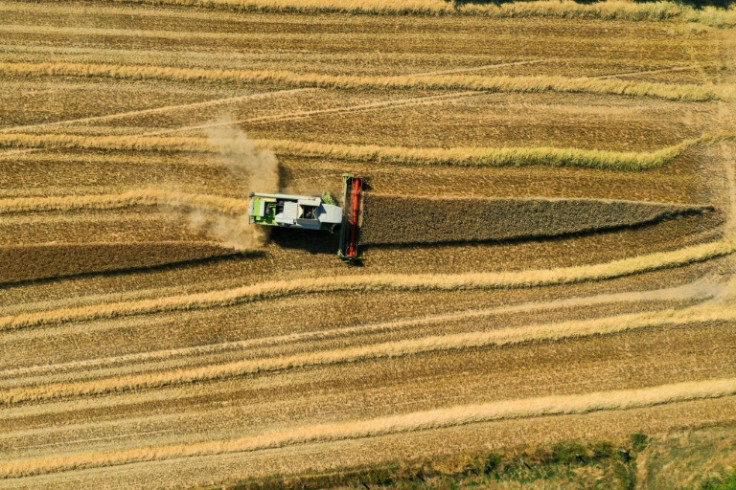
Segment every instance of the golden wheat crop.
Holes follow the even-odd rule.
[[[605,335],[663,325],[685,325],[694,323],[736,321],[736,310],[720,304],[709,305],[676,310],[667,310],[553,324],[542,324],[480,332],[435,336],[369,345],[351,348],[240,361],[197,368],[187,368],[170,371],[162,370],[152,373],[120,376],[84,381],[9,388],[0,392],[0,404],[9,405],[25,402],[95,394],[116,393],[195,382],[209,381],[232,377],[271,371],[348,363],[371,359],[394,358],[431,352],[544,341],[556,341],[568,338],[578,338],[596,335]]]
[[[347,291],[379,291],[464,290],[527,287],[609,279],[648,271],[674,267],[732,254],[736,249],[736,243],[728,238],[720,241],[693,246],[670,252],[664,252],[625,259],[607,263],[547,270],[532,270],[517,272],[495,272],[460,274],[426,274],[404,275],[380,274],[357,276],[306,278],[289,281],[271,281],[225,290],[161,298],[46,311],[41,313],[31,313],[0,317],[0,330],[23,328],[58,322],[79,321],[172,311],[219,307],[271,298],[290,296],[299,294]]]
[[[607,200],[567,199],[467,199],[399,198],[395,196],[368,194],[365,198],[360,241],[365,244],[446,243],[469,241],[507,240],[516,238],[547,237],[576,233],[583,233],[606,229],[649,224],[690,214],[706,213],[706,208],[667,204]]]
[[[283,345],[318,340],[383,332],[394,332],[404,329],[461,321],[473,321],[497,315],[516,313],[528,313],[549,310],[589,307],[610,304],[639,303],[644,295],[647,301],[678,301],[712,299],[719,287],[706,281],[698,281],[691,284],[663,289],[594,295],[542,302],[536,302],[482,309],[475,309],[443,314],[437,314],[409,319],[367,324],[308,332],[296,333],[237,341],[161,350],[103,358],[99,358],[56,364],[42,364],[0,371],[0,380],[28,376],[46,375],[51,373],[92,369],[147,362],[160,361],[245,350],[257,347]]]
[[[467,462],[470,453],[497,451],[510,461],[521,443],[536,455],[547,445],[576,438],[591,448],[603,437],[630,450],[629,435],[735,422],[736,370],[728,348],[736,342],[734,122],[736,37],[726,27],[736,25],[736,10],[669,3],[540,1],[497,4],[432,0],[83,0],[1,1],[0,216],[0,481],[8,487],[298,486],[305,475],[331,475],[310,486],[354,485],[358,478],[415,460],[440,465],[439,454]],[[362,219],[363,267],[347,267],[335,257],[338,236],[274,228],[267,242],[246,223],[249,191],[338,195],[343,171],[368,177]],[[632,452],[637,464],[614,458],[627,475],[651,466],[644,452]],[[597,462],[568,466],[576,476],[597,474]]]
[[[736,95],[736,91],[731,84],[711,87],[691,84],[667,84],[655,82],[642,82],[612,79],[574,78],[555,76],[494,76],[490,77],[466,75],[415,76],[411,75],[383,77],[371,76],[332,75],[313,73],[299,73],[284,71],[259,71],[186,69],[170,67],[67,63],[14,63],[0,62],[0,72],[10,76],[55,76],[104,77],[116,79],[196,81],[211,82],[254,82],[283,84],[302,87],[367,89],[371,88],[396,89],[441,89],[531,93],[538,92],[557,92],[603,94],[660,98],[670,100],[697,101],[720,100],[733,100]]]
[[[482,166],[512,166],[535,165],[564,166],[630,170],[645,170],[660,167],[690,149],[700,145],[707,145],[734,139],[734,134],[725,133],[714,135],[709,134],[686,140],[676,145],[649,152],[620,152],[565,148],[412,148],[346,145],[280,140],[255,140],[256,144],[282,155],[330,158],[386,164]],[[231,144],[228,140],[220,140],[217,145],[205,138],[191,137],[132,136],[83,136],[68,134],[41,134],[7,133],[0,135],[0,147],[15,148],[82,149],[163,152],[212,152],[226,150]],[[237,141],[232,141],[232,152],[237,152]]]
[[[344,1],[328,0],[126,0],[108,0],[112,3],[129,3],[195,7],[233,11],[321,13],[341,12],[357,14],[390,15],[479,15],[495,18],[548,17],[643,21],[671,19],[681,19],[688,22],[698,22],[717,27],[727,27],[736,25],[736,15],[728,10],[709,7],[698,9],[672,2],[660,2],[644,4],[611,0],[589,4],[582,4],[570,1],[552,1],[518,2],[484,5],[469,3],[458,7],[442,0],[415,0],[402,2],[400,6],[387,0],[350,0]]]
[[[80,453],[36,459],[27,459],[0,464],[0,478],[10,478],[93,467],[127,464],[143,461],[152,461],[232,452],[255,451],[311,442],[369,437],[400,432],[415,431],[469,424],[493,420],[550,415],[585,413],[603,410],[623,410],[681,401],[729,396],[736,393],[736,379],[712,379],[702,381],[670,384],[640,389],[590,393],[579,395],[556,396],[515,400],[446,408],[373,419],[302,427],[234,439],[154,447],[108,452]]]
[[[232,97],[220,98],[198,102],[130,111],[120,113],[98,116],[85,117],[77,119],[38,123],[29,125],[6,128],[0,128],[0,133],[11,131],[15,132],[22,131],[44,129],[51,128],[57,126],[67,126],[73,124],[86,124],[103,122],[156,114],[161,114],[179,111],[186,111],[219,106],[224,106],[244,101],[261,99],[302,92],[310,89],[289,89],[250,94]]]
[[[182,207],[233,215],[241,215],[247,212],[248,201],[220,196],[187,193],[157,189],[141,189],[129,191],[117,194],[83,195],[0,199],[0,214],[11,213],[54,211],[69,211],[91,209],[108,210],[145,205],[153,205],[177,207]]]

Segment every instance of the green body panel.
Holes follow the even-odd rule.
[[[272,209],[270,213],[265,212],[267,202],[276,202],[276,199],[260,198],[254,198],[254,209],[253,218],[255,223],[260,225],[279,226],[275,219],[275,209]]]
[[[324,191],[321,198],[324,203],[332,205],[338,205],[337,201],[335,199],[329,191]]]

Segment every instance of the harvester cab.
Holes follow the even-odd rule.
[[[338,256],[348,263],[358,263],[361,259],[358,249],[363,199],[362,191],[365,179],[349,174],[343,174],[343,207],[338,206],[334,199],[327,191],[320,196],[307,196],[280,194],[250,193],[251,200],[249,206],[249,223],[258,225],[315,230],[324,230],[332,232],[339,226],[340,236]]]

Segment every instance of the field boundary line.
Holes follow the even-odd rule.
[[[239,452],[251,452],[305,444],[364,438],[473,424],[498,420],[579,414],[601,411],[627,410],[688,401],[728,397],[736,394],[736,378],[723,378],[669,384],[643,388],[498,401],[413,412],[381,417],[301,426],[230,439],[134,448],[114,451],[83,452],[22,459],[0,463],[0,478],[7,479],[107,466],[115,466],[148,461],[156,461]]]
[[[721,85],[710,87],[692,84],[670,84],[659,82],[640,82],[625,80],[553,76],[499,76],[459,75],[418,76],[412,75],[378,76],[333,75],[316,73],[300,73],[288,71],[208,69],[180,68],[143,65],[126,65],[50,62],[44,63],[0,62],[0,73],[16,76],[56,76],[101,77],[118,79],[254,83],[279,83],[302,87],[342,89],[340,88],[354,88],[471,90],[497,92],[535,93],[544,92],[581,93],[659,98],[668,100],[687,101],[736,100],[736,85]]]
[[[574,283],[615,278],[656,270],[681,266],[732,254],[736,249],[736,240],[724,239],[719,241],[692,246],[668,252],[662,252],[623,259],[611,262],[554,269],[511,272],[492,272],[449,274],[415,274],[407,275],[383,274],[312,277],[291,280],[263,282],[231,289],[158,298],[68,308],[0,317],[0,331],[41,326],[47,324],[84,321],[176,311],[213,308],[296,295],[344,291],[448,291],[514,288]]]

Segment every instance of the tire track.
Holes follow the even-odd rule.
[[[412,73],[411,76],[430,76],[463,73],[473,71],[480,71],[488,69],[531,64],[544,63],[549,61],[539,59],[537,60],[530,60],[499,63],[473,67],[452,69],[417,73]]]
[[[144,136],[160,135],[186,131],[226,126],[233,123],[255,123],[288,121],[326,114],[343,114],[389,108],[395,108],[423,104],[440,103],[452,101],[471,96],[484,95],[484,92],[472,91],[467,91],[443,95],[436,95],[423,97],[396,99],[384,101],[325,109],[301,111],[244,119],[240,119],[225,123],[211,123],[188,126],[144,133]]]
[[[641,70],[622,73],[618,73],[606,75],[595,76],[589,77],[595,79],[604,79],[634,75],[651,74],[672,72],[679,71],[683,71],[692,70],[696,68],[696,67],[692,65],[686,66],[679,66],[666,68],[662,69],[648,70]]]
[[[0,128],[0,133],[19,132],[34,129],[48,128],[58,126],[93,123],[116,120],[145,115],[158,114],[177,111],[214,107],[219,105],[236,103],[248,100],[255,100],[315,90],[308,88],[280,90],[270,92],[244,95],[232,97],[222,98],[199,102],[184,104],[164,106],[155,108],[130,111],[100,116],[95,116],[69,120],[65,120],[21,126],[17,126],[9,128]]]

